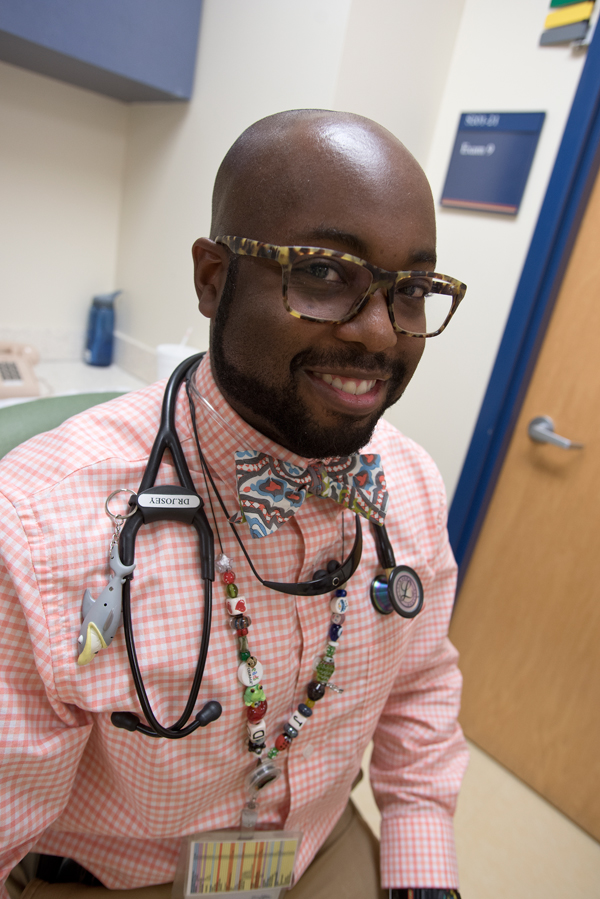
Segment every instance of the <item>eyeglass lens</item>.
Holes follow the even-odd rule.
[[[313,255],[294,262],[288,274],[287,300],[290,307],[300,314],[332,321],[338,321],[350,313],[359,300],[368,292],[372,282],[372,274],[367,268],[345,260]],[[405,330],[417,333],[431,333],[441,328],[450,313],[455,289],[453,285],[439,276],[433,277],[415,273],[414,277],[401,280],[395,285],[393,309],[396,324]]]

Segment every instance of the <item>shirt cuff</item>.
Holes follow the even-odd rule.
[[[381,828],[381,881],[383,889],[419,886],[458,889],[458,873],[452,819],[438,814],[422,814],[416,815],[405,815],[401,817],[383,818]]]

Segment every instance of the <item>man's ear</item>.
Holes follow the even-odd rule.
[[[200,238],[193,244],[192,251],[194,263],[194,282],[199,301],[199,310],[206,317],[212,320],[215,316],[222,290],[226,280],[228,264],[228,253],[226,248],[207,238]]]

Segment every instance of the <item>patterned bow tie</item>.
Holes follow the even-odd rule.
[[[239,451],[235,454],[238,492],[241,511],[249,525],[253,537],[260,538],[273,533],[294,515],[309,494],[330,498],[379,525],[383,524],[388,501],[385,479],[379,454],[372,454],[344,456],[328,462],[302,469],[294,464],[277,460],[267,454],[250,451]]]

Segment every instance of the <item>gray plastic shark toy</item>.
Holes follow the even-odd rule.
[[[118,546],[116,542],[110,551],[109,562],[113,574],[97,600],[93,599],[89,589],[85,590],[82,602],[82,623],[77,643],[78,654],[77,665],[85,665],[92,661],[96,654],[110,644],[121,622],[122,614],[122,588],[127,576],[133,572],[135,565],[126,566],[121,563],[118,552]]]

